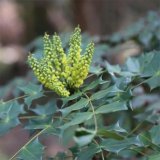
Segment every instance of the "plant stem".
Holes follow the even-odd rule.
[[[13,160],[22,150],[22,149],[28,145],[29,144],[40,135],[46,130],[51,126],[49,126],[45,128],[32,137],[28,142],[23,145],[24,146],[20,148],[9,160]]]
[[[4,103],[8,103],[13,101],[16,100],[27,97],[28,96],[30,95],[23,95],[18,97],[17,97],[13,99],[7,100],[9,101],[5,101]]]
[[[95,126],[95,131],[97,132],[98,128],[97,125],[98,127],[97,122],[97,121],[95,113],[94,107],[92,103],[90,98],[89,98],[87,94],[83,93],[87,98],[90,104],[93,114]]]
[[[101,152],[101,156],[102,160],[106,160],[104,158],[103,150],[102,149],[96,140],[95,139],[93,140],[95,144],[99,147],[100,147]]]
[[[137,130],[138,130],[140,126],[145,122],[143,121],[139,123],[132,131],[128,133],[126,137],[130,136],[131,135]]]

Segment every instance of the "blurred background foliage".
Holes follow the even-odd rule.
[[[133,56],[137,56],[141,53],[144,53],[160,49],[160,16],[159,12],[160,2],[159,0],[79,0],[1,0],[0,3],[0,99],[7,100],[21,95],[22,93],[17,86],[26,86],[30,81],[34,83],[36,80],[28,68],[26,62],[26,58],[29,51],[34,52],[38,57],[43,51],[42,37],[45,32],[52,34],[56,32],[60,33],[63,42],[63,46],[67,51],[69,36],[74,27],[79,24],[83,32],[83,44],[82,48],[85,48],[87,43],[91,40],[95,41],[96,47],[91,69],[91,73],[99,73],[99,66],[106,68],[106,64],[105,60],[112,64],[126,64],[122,67],[129,67],[129,64],[136,60],[132,59],[125,62],[128,57]],[[29,138],[29,133],[16,121],[14,121],[9,125],[18,126],[9,132],[6,131],[12,126],[8,126],[4,130],[8,133],[0,137],[0,153],[0,157],[13,155]],[[138,108],[141,106],[150,106],[146,113],[140,113],[141,108],[135,113],[138,120],[147,117],[147,121],[154,123],[158,123],[154,120],[159,116],[155,102],[159,104],[159,93],[155,92],[149,95],[149,89],[146,87],[139,87],[134,91],[136,96],[133,100],[133,107]],[[43,143],[49,146],[46,151],[46,154],[50,155],[54,155],[58,152],[67,150],[66,148],[59,145],[58,140],[54,137],[49,137],[44,140],[42,138]],[[139,69],[131,65],[130,71],[137,70]],[[17,113],[17,114],[25,112],[22,110],[12,111]],[[154,87],[158,84],[155,82],[148,83]],[[107,65],[112,72],[115,67]],[[32,99],[27,98],[26,103],[31,103]],[[131,124],[126,124],[126,126],[134,125],[133,122],[127,121]],[[33,99],[43,96],[41,95],[37,95]],[[32,88],[34,91],[34,86],[27,86]],[[149,114],[155,112],[157,114]],[[63,154],[58,155],[63,157]],[[142,62],[139,60],[138,64]],[[124,112],[124,118],[126,115]]]

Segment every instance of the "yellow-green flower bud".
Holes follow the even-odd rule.
[[[77,29],[76,27],[72,36],[70,38],[69,47],[70,45],[68,56],[68,62],[70,66],[74,66],[75,64],[79,62],[81,55],[81,37],[80,33],[81,31],[78,25]]]
[[[50,89],[55,91],[58,94],[62,96],[68,96],[70,95],[70,91],[68,90],[78,88],[82,85],[84,80],[87,76],[92,58],[94,50],[94,44],[92,43],[89,44],[84,55],[81,55],[81,38],[80,31],[81,31],[79,27],[77,27],[74,32],[70,39],[69,46],[70,44],[69,53],[65,54],[64,50],[63,50],[61,41],[59,36],[55,34],[52,40],[50,40],[49,35],[45,34],[44,37],[44,57],[40,60],[39,60],[35,58],[31,55],[28,56],[28,61],[34,73],[37,77],[38,80],[46,87]]]

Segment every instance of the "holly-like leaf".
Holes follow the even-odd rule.
[[[50,100],[49,102],[44,105],[38,105],[33,109],[29,109],[31,110],[38,115],[46,116],[49,115],[53,115],[57,110],[57,106],[55,100]]]
[[[44,149],[43,145],[39,142],[38,138],[36,139],[26,146],[22,148],[20,154],[19,152],[18,158],[24,160],[42,160],[43,150]]]
[[[108,151],[110,152],[114,152],[118,154],[119,152],[125,149],[128,149],[132,147],[132,146],[136,146],[140,147],[143,146],[143,145],[140,140],[139,137],[133,137],[131,138],[127,138],[123,140],[106,139],[103,139],[101,143],[101,145],[103,149]]]
[[[101,151],[99,147],[97,145],[93,144],[90,145],[86,148],[81,150],[78,154],[77,160],[92,160],[92,159],[95,154],[100,152]]]
[[[17,101],[12,101],[14,102],[1,102],[0,105],[0,119],[1,117],[0,122],[0,135],[1,135],[7,132],[12,128],[20,124],[19,118],[18,117],[19,115],[24,113],[24,111],[23,106],[18,103]]]
[[[30,95],[34,95],[38,93],[42,90],[42,86],[41,85],[37,85],[32,83],[28,83],[28,85],[19,87],[19,89],[23,91],[25,94]]]
[[[59,128],[64,129],[65,129],[71,126],[75,125],[80,124],[92,118],[93,114],[92,112],[80,112],[82,113],[77,113],[75,114],[70,122],[66,123],[62,126]]]
[[[124,92],[118,88],[116,87],[118,86],[114,85],[106,89],[98,91],[99,92],[94,93],[91,97],[92,100],[98,100],[107,96],[108,95],[112,94],[113,96],[114,92],[116,94],[119,92]]]
[[[75,133],[74,139],[77,144],[81,147],[86,145],[90,143],[91,143],[91,142],[95,136],[96,135],[96,131],[83,128],[83,127],[79,128],[78,128]]]
[[[97,114],[101,114],[100,113],[102,114],[115,112],[119,111],[126,110],[128,109],[126,105],[126,102],[121,102],[118,101],[108,104],[102,106],[95,110],[96,115]]]
[[[157,144],[155,145],[159,145],[160,143],[160,135],[159,137],[160,133],[160,125],[159,125],[152,127],[149,132],[150,132],[151,139],[152,143]]]
[[[42,115],[40,116],[38,116],[34,118],[30,118],[26,125],[25,124],[25,129],[31,129],[29,130],[33,129],[35,130],[38,129],[43,129],[48,127],[52,125],[52,116]]]
[[[67,107],[63,109],[60,109],[61,114],[62,112],[63,117],[67,115],[73,111],[79,110],[87,106],[89,102],[88,99],[84,98],[82,98],[77,102],[75,103],[70,106]]]
[[[22,90],[27,96],[28,97],[24,98],[25,104],[27,104],[28,108],[31,106],[33,100],[37,99],[43,96],[42,87],[41,85],[36,85],[32,83],[29,83],[29,84],[25,86],[19,87],[21,91]]]
[[[63,103],[62,107],[63,106],[69,101],[74,100],[78,98],[82,95],[82,92],[79,91],[74,94],[68,97],[62,98]]]
[[[24,99],[25,104],[28,106],[29,109],[31,105],[33,100],[35,100],[39,98],[43,97],[43,93],[41,92],[37,93],[36,93],[33,95],[28,96],[25,98]]]

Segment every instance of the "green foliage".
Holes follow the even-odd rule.
[[[39,143],[38,139],[35,139],[34,141],[26,146],[23,147],[20,152],[18,156],[19,159],[28,160],[28,159],[37,160],[41,160],[42,158],[42,154],[44,147]]]
[[[14,85],[19,84],[19,89],[12,92],[14,99],[4,100],[0,102],[0,135],[3,135],[21,123],[27,131],[30,131],[31,135],[30,140],[12,156],[11,160],[15,158],[25,160],[31,159],[36,160],[44,159],[53,160],[72,159],[83,160],[100,159],[105,160],[109,159],[114,160],[123,159],[152,160],[158,160],[160,155],[160,117],[159,113],[160,109],[159,105],[160,77],[160,50],[143,53],[136,57],[129,57],[123,65],[113,65],[105,60],[103,68],[96,65],[92,63],[90,73],[82,86],[77,89],[74,93],[67,97],[61,97],[57,95],[52,91],[48,91],[36,82],[32,75],[30,83],[23,81],[13,82]],[[44,153],[45,149],[42,139],[50,135],[54,135],[59,137],[62,144],[65,145],[69,152],[60,152],[53,156],[48,156]],[[62,36],[62,46],[70,52],[74,52],[74,47],[80,51],[79,46],[72,45],[72,40],[78,35],[74,35],[70,40],[70,51],[68,48],[66,39]],[[142,24],[138,22],[137,26],[140,27],[123,36],[128,36],[128,39],[141,31]],[[97,62],[101,59],[102,46],[95,45],[95,55],[100,57]],[[121,38],[114,38],[111,35],[110,40],[114,45],[121,42]],[[85,34],[82,37],[83,48],[90,40]],[[35,51],[34,56],[39,58],[39,53]],[[72,57],[76,53],[71,56],[74,63],[79,63]],[[151,14],[152,20],[155,15]],[[67,146],[72,142],[70,148]],[[76,40],[80,43],[80,38]],[[40,48],[41,52],[43,47]]]
[[[0,119],[1,117],[0,126],[0,133],[1,135],[7,132],[12,128],[15,127],[20,124],[20,122],[18,116],[23,113],[24,113],[23,105],[18,104],[18,102],[17,101],[11,102],[5,102],[1,101],[0,104]]]
[[[160,49],[159,45],[160,35],[160,27],[159,14],[155,12],[151,11],[153,12],[149,12],[147,16],[141,19],[124,30],[120,32],[115,33],[105,39],[110,46],[114,46],[129,40],[133,40],[134,41],[138,44],[141,45],[144,51],[150,51],[154,49]]]

